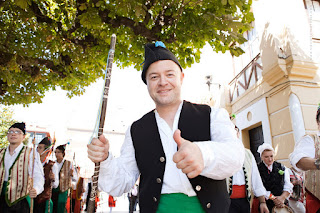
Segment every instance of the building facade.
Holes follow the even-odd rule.
[[[320,71],[319,67],[320,57],[320,1],[302,0],[279,1],[273,0],[258,0],[253,2],[252,8],[255,18],[253,29],[245,34],[248,40],[242,47],[246,53],[239,57],[233,57],[234,78],[230,81],[228,95],[226,95],[226,107],[230,113],[237,114],[234,123],[239,127],[244,145],[252,151],[259,163],[260,160],[256,148],[263,143],[269,143],[275,148],[275,159],[291,168],[288,158],[295,145],[303,135],[317,132],[315,117],[317,107],[320,102]]]

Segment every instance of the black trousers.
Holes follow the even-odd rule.
[[[136,211],[136,206],[138,202],[138,196],[133,196],[132,194],[130,198],[128,195],[129,203],[129,213],[134,213],[132,212]]]
[[[229,213],[250,213],[250,204],[247,199],[248,198],[239,198],[235,199],[231,199],[230,198],[231,202],[229,210]]]
[[[44,213],[45,211],[48,207],[46,204],[46,201],[39,203],[35,201],[34,202],[34,212],[32,213]]]
[[[52,193],[52,197],[51,197],[53,204],[53,213],[57,213],[58,203],[59,192],[58,191],[54,191],[53,189]]]
[[[23,199],[10,207],[7,204],[4,196],[0,196],[0,212],[3,213],[29,213],[30,211],[30,209],[28,201],[25,199]]]

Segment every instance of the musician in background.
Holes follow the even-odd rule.
[[[85,186],[84,179],[83,177],[80,177],[80,168],[78,165],[77,170],[77,176],[79,177],[77,182],[73,182],[73,185],[75,185],[75,187],[73,187],[72,200],[72,212],[76,213],[80,213],[81,207],[81,202],[83,194],[85,190]]]
[[[54,161],[49,160],[48,156],[50,155],[51,142],[48,137],[45,137],[38,145],[37,150],[40,155],[40,159],[43,166],[44,175],[45,179],[44,190],[41,194],[37,196],[34,208],[34,213],[47,213],[48,211],[49,206],[50,208],[50,212],[54,211],[53,210],[53,204],[51,200],[52,191],[52,187],[54,188],[58,187],[59,184],[58,169]]]
[[[292,166],[298,171],[306,171],[305,174],[306,201],[306,213],[320,213],[320,142],[319,138],[320,134],[320,107],[319,105],[316,115],[316,119],[318,130],[318,134],[307,135],[303,136],[300,140],[296,145],[294,151],[290,155],[290,161]]]
[[[286,202],[287,204],[287,199],[292,191],[293,186],[290,181],[290,175],[288,170],[285,166],[278,162],[274,160],[274,150],[272,146],[268,143],[264,143],[259,146],[257,151],[259,152],[262,160],[258,165],[258,167],[263,184],[267,191],[266,196],[267,200],[266,202],[269,210],[271,213],[274,206],[279,208],[283,208]]]
[[[0,149],[0,194],[1,192],[0,201],[0,212],[13,212],[30,213],[30,207],[27,199],[34,198],[43,191],[44,179],[43,168],[40,162],[40,158],[38,152],[26,146],[22,143],[25,138],[26,131],[25,128],[25,123],[15,123],[8,129],[7,138],[9,142],[9,146],[5,148]],[[31,183],[31,178],[33,178],[33,183],[32,187],[29,187]]]
[[[56,160],[55,163],[57,165],[59,173],[59,185],[57,188],[53,188],[52,194],[53,208],[53,212],[56,213],[60,213],[65,212],[65,208],[68,197],[69,190],[71,187],[71,181],[76,181],[77,179],[77,175],[75,170],[74,170],[72,162],[65,159],[64,160],[65,154],[66,144],[57,147],[55,151]]]

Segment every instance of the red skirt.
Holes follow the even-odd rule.
[[[318,199],[309,192],[307,190],[306,203],[306,213],[316,213],[320,208],[320,203],[319,199]]]

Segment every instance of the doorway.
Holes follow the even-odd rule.
[[[250,149],[254,156],[257,163],[259,163],[261,160],[260,155],[257,151],[258,147],[264,143],[264,139],[263,134],[262,125],[259,126],[254,128],[250,130],[249,131]]]

